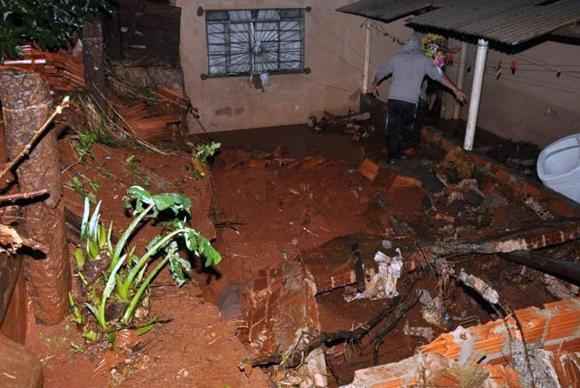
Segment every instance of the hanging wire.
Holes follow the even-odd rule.
[[[557,74],[559,73],[561,74],[565,74],[561,70],[553,65],[551,65],[542,61],[532,58],[522,54],[516,56],[520,58],[525,61],[526,61],[530,64],[543,67],[545,69],[553,72]],[[569,74],[567,75],[571,78],[578,79],[580,80],[580,76],[574,76]]]
[[[523,77],[502,77],[502,80],[518,82],[532,86],[545,88],[555,90],[572,94],[580,94],[580,91],[575,89],[570,89],[562,87],[552,85],[550,83]],[[495,69],[486,68],[486,73],[494,76],[494,79],[496,73]]]

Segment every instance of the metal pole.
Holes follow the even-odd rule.
[[[474,139],[479,109],[485,68],[488,46],[488,42],[483,39],[479,39],[478,44],[474,76],[471,94],[468,118],[464,142],[464,149],[470,152],[473,148]]]
[[[467,43],[462,41],[461,49],[459,65],[457,78],[456,80],[456,84],[459,89],[463,90],[464,84],[466,64],[467,50]],[[453,114],[453,119],[457,121],[460,117],[461,109],[461,104],[458,102],[455,103]]]
[[[371,34],[371,30],[368,24],[368,20],[364,23],[365,33],[365,37],[364,60],[363,72],[362,89],[362,95],[367,94],[368,90],[369,69],[370,57]]]

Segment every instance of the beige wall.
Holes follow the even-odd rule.
[[[200,111],[202,122],[207,131],[218,131],[305,123],[309,115],[320,115],[324,110],[334,113],[345,113],[349,108],[357,110],[363,70],[364,31],[361,25],[363,18],[336,12],[337,8],[353,0],[225,0],[220,1],[177,0],[177,5],[182,7],[181,40],[181,57],[186,91],[192,102]],[[556,78],[556,70],[580,70],[580,66],[576,68],[561,65],[580,65],[580,49],[574,46],[548,42],[512,56],[490,50],[478,125],[502,136],[544,145],[566,134],[580,132],[580,107],[577,100],[580,89],[580,74],[563,73],[560,78]],[[205,18],[195,15],[199,6],[205,9],[234,9],[312,7],[312,11],[305,14],[305,66],[312,70],[311,74],[278,75],[270,77],[271,84],[265,92],[255,89],[245,77],[201,79],[200,75],[207,72],[207,56]],[[389,24],[375,23],[383,31],[373,30],[370,75],[371,80],[377,64],[388,59],[399,47],[390,36],[406,40],[411,32],[402,21]],[[501,59],[504,66],[502,77],[496,80],[495,69]],[[467,64],[473,66],[476,47],[470,46]],[[507,68],[513,60],[521,66],[514,76]],[[473,72],[466,75],[465,88],[469,96]],[[191,122],[190,129],[194,132],[201,130],[195,122]],[[450,66],[448,72],[453,79],[456,66]],[[389,83],[385,82],[382,96],[387,94]],[[547,64],[543,67],[529,66],[530,63]],[[539,69],[544,71],[524,71],[524,69]],[[467,111],[464,107],[462,114],[464,119]]]
[[[580,47],[553,42],[546,42],[515,55],[505,55],[493,50],[489,51],[478,125],[504,137],[531,142],[542,146],[568,134],[580,132]],[[475,47],[471,45],[467,63],[473,65],[475,57]],[[496,80],[496,69],[500,61],[503,65],[503,71],[500,78]],[[473,73],[466,76],[466,90],[470,91]],[[576,70],[576,74],[563,72],[559,78],[555,77],[558,70]],[[512,61],[516,61],[516,72],[513,76],[509,69]],[[463,118],[467,113],[467,109],[463,109]],[[579,67],[568,66],[573,64]]]
[[[364,31],[361,25],[363,18],[336,12],[336,8],[353,2],[349,0],[227,0],[218,1],[178,0],[176,4],[182,8],[181,39],[181,57],[186,91],[192,102],[200,111],[202,123],[208,131],[218,131],[304,123],[310,115],[320,115],[324,110],[335,113],[345,113],[349,108],[357,109],[362,77],[364,45]],[[305,14],[305,66],[311,69],[311,74],[275,75],[270,77],[271,85],[263,92],[254,88],[249,82],[247,77],[200,79],[200,75],[207,72],[207,56],[205,16],[200,17],[195,14],[199,6],[205,9],[238,9],[312,7],[311,12]],[[372,39],[371,79],[377,62],[387,60],[399,46],[381,32],[373,30]],[[410,32],[401,22],[390,25],[378,24],[394,36],[406,39]],[[194,122],[189,128],[195,133],[200,130]]]

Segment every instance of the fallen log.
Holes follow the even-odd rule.
[[[373,357],[375,365],[378,363],[379,354],[379,350],[383,342],[385,337],[392,331],[407,312],[417,304],[421,296],[421,292],[416,292],[414,293],[410,293],[405,301],[397,306],[388,320],[374,339],[373,341],[374,345],[374,350]]]
[[[444,245],[434,245],[430,247],[424,247],[434,255],[440,257],[452,255],[457,256],[471,254],[485,254],[508,253],[520,251],[528,251],[535,250],[565,243],[580,238],[580,220],[575,218],[562,220],[545,222],[537,226],[521,229],[502,234],[479,242],[470,242],[448,243]]]
[[[580,286],[580,263],[562,260],[557,260],[548,258],[529,252],[516,252],[518,253],[501,254],[499,255],[502,259],[529,267],[570,282]]]

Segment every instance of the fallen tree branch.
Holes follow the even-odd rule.
[[[20,152],[0,173],[0,179],[2,179],[8,172],[12,170],[29,155],[31,151],[36,144],[39,139],[45,134],[48,127],[50,123],[54,120],[56,116],[60,115],[63,111],[63,110],[69,106],[70,98],[69,96],[65,96],[60,104],[56,106],[53,112],[47,119],[40,128],[35,131],[33,136]]]
[[[402,303],[397,305],[392,314],[389,318],[385,325],[381,328],[380,332],[377,334],[373,340],[374,346],[373,360],[375,365],[378,363],[379,350],[383,342],[385,337],[395,328],[398,323],[407,313],[411,309],[417,304],[421,296],[421,292],[415,292],[408,295],[406,300]]]
[[[457,256],[471,254],[485,254],[508,253],[520,251],[530,251],[560,244],[580,238],[580,219],[566,219],[564,220],[544,222],[537,226],[525,228],[507,233],[499,234],[498,236],[489,238],[483,241],[473,242],[447,243],[444,245],[434,245],[430,247],[423,247],[429,249],[436,256],[441,257],[451,255]]]
[[[43,190],[21,193],[12,194],[8,195],[4,195],[0,196],[0,204],[11,203],[17,202],[23,200],[27,200],[44,196],[49,194],[48,190],[44,189]]]
[[[580,286],[580,263],[569,261],[551,259],[527,252],[519,252],[521,253],[500,254],[499,257],[505,260],[526,266],[542,272],[552,275]]]

